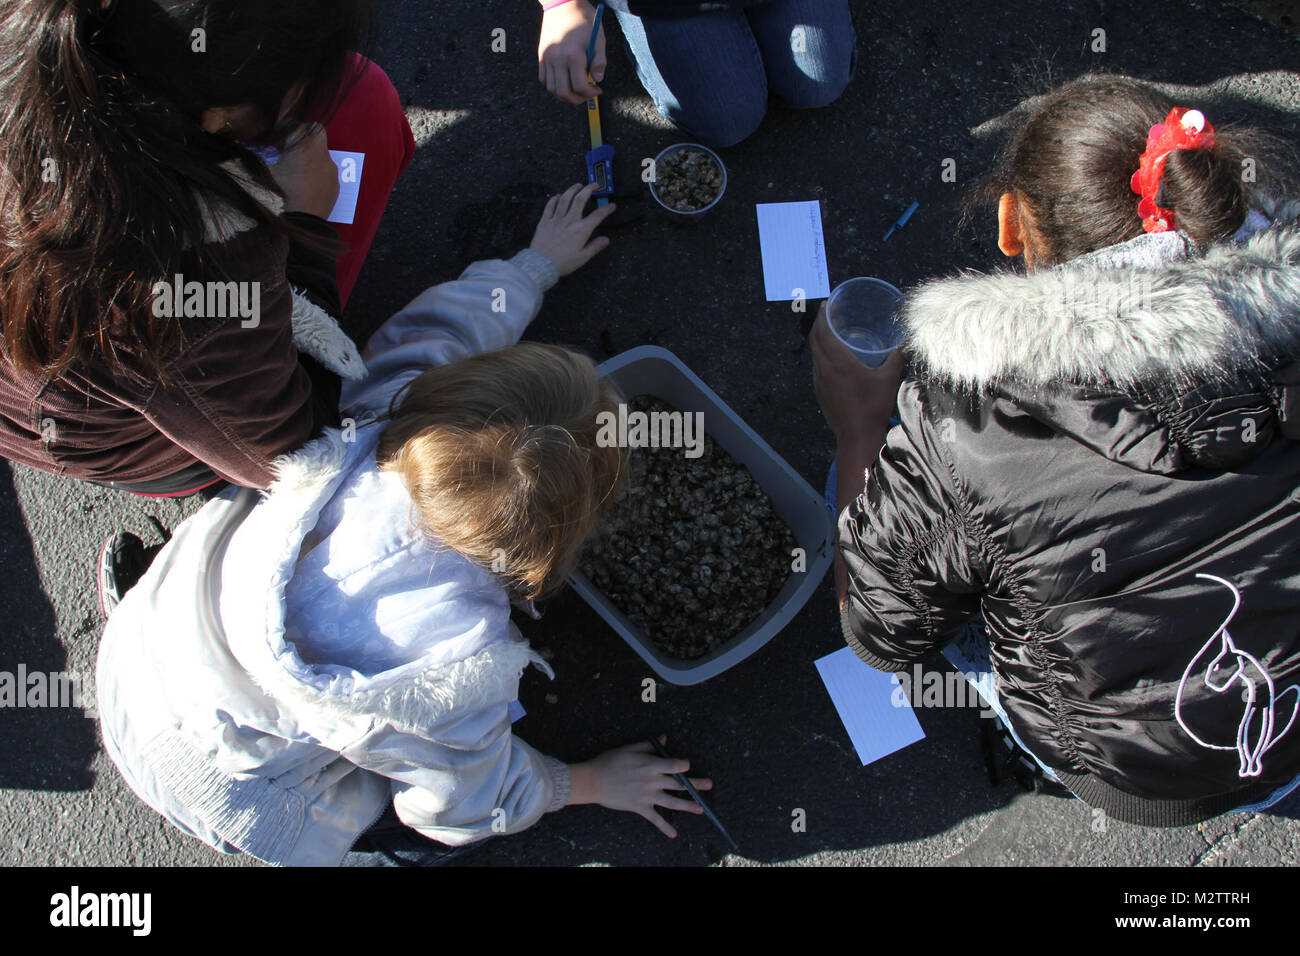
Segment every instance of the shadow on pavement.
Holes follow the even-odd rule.
[[[0,683],[0,789],[88,790],[94,781],[90,765],[98,748],[97,724],[75,702],[80,699],[93,708],[93,674],[68,671],[68,655],[58,637],[55,613],[42,587],[31,542],[14,488],[9,464],[1,464],[0,477],[0,573],[5,599],[4,639],[0,642],[0,682],[14,680],[15,697],[11,700]],[[74,699],[73,687],[86,687],[85,696]],[[17,706],[20,696],[25,706]]]
[[[836,105],[803,113],[773,104],[764,126],[745,144],[721,152],[729,172],[728,196],[699,228],[678,230],[652,215],[611,232],[611,247],[549,294],[528,338],[577,346],[598,357],[651,341],[673,350],[816,488],[823,480],[834,447],[812,394],[804,315],[763,297],[754,203],[821,199],[831,281],[874,274],[902,287],[959,269],[1000,267],[990,215],[960,234],[955,227],[961,195],[988,166],[993,142],[971,131],[1051,82],[1097,68],[1199,87],[1237,76],[1216,95],[1223,115],[1295,137],[1300,115],[1264,94],[1280,87],[1251,79],[1296,68],[1294,37],[1233,7],[1172,1],[973,4],[960,0],[905,5],[852,0],[861,56],[858,76]],[[657,684],[654,702],[642,699],[648,669],[575,594],[557,596],[540,622],[519,622],[526,636],[553,659],[555,682],[531,671],[521,683],[520,736],[543,751],[573,762],[657,732],[717,785],[706,797],[750,861],[797,861],[830,849],[855,862],[925,864],[959,858],[976,839],[986,859],[1008,842],[1038,839],[1052,852],[1091,839],[1090,816],[1070,801],[1018,799],[1015,784],[989,786],[980,749],[979,717],[973,710],[919,710],[926,740],[862,768],[811,662],[842,646],[828,580],[790,626],[749,660],[696,688]],[[456,277],[474,257],[512,254],[528,241],[545,197],[583,178],[588,129],[581,108],[557,103],[536,82],[537,11],[508,0],[489,0],[455,9],[427,3],[388,4],[385,41],[376,56],[401,93],[420,145],[411,167],[398,184],[345,318],[359,342],[424,287]],[[555,813],[525,833],[491,842],[466,856],[464,865],[707,864],[731,849],[705,819],[674,813],[679,838],[668,841],[643,819],[595,806]],[[57,670],[68,665],[7,468],[0,470],[0,593],[7,615],[0,669]],[[89,788],[97,727],[77,711],[0,710],[0,788],[63,790]],[[619,150],[619,186],[645,190],[629,171],[685,135],[665,128],[647,102],[615,28],[610,30],[604,120],[606,139]],[[99,622],[69,627],[89,547],[66,522],[41,555],[69,562],[64,584],[50,583],[71,645],[91,653]],[[142,505],[79,493],[108,525],[140,527]],[[884,231],[914,199],[921,205],[906,229],[883,242]],[[143,825],[121,839],[159,846],[164,861],[174,855]],[[106,839],[97,861],[119,861],[126,851]],[[489,52],[497,27],[507,30],[507,52]],[[940,179],[940,163],[956,159],[957,182]],[[1095,29],[1106,30],[1106,52],[1088,49]],[[1300,814],[1294,794],[1276,813]],[[1007,827],[988,825],[1010,803]],[[1162,850],[1150,862],[1180,859]]]

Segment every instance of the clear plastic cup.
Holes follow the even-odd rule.
[[[828,324],[840,340],[865,364],[872,367],[879,367],[902,342],[903,331],[898,314],[904,298],[902,291],[880,279],[860,277],[845,281],[833,289],[826,305]]]

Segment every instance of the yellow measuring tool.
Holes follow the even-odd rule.
[[[593,96],[587,102],[587,111],[591,144],[591,148],[586,155],[588,182],[598,184],[594,194],[599,208],[607,205],[609,196],[613,194],[613,175],[612,162],[614,154],[613,145],[604,145],[599,114],[599,96]],[[604,4],[600,3],[597,7],[587,51],[587,79],[594,87],[595,83],[590,71],[604,10]]]

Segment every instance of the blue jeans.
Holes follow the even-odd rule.
[[[742,141],[757,129],[766,113],[769,91],[797,109],[826,106],[841,95],[856,71],[857,45],[847,0],[767,0],[739,10],[727,10],[684,17],[642,18],[618,11],[617,15],[640,80],[659,112],[697,141],[709,146],[726,147]]]

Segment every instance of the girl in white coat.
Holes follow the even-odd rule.
[[[640,814],[673,837],[655,806],[699,812],[695,803],[666,793],[688,762],[652,755],[648,743],[615,750],[573,766],[539,753],[511,733],[510,707],[527,664],[550,671],[510,623],[511,596],[528,599],[558,587],[621,480],[625,453],[596,444],[596,413],[619,399],[600,383],[589,360],[563,349],[515,343],[539,309],[543,292],[606,245],[590,234],[614,206],[582,215],[592,189],[575,186],[549,202],[532,243],[512,259],[475,263],[457,281],[430,288],[382,326],[366,349],[368,376],[343,391],[343,425],[278,462],[277,480],[267,493],[231,488],[185,522],[110,618],[98,658],[98,696],[106,749],[135,793],[182,830],[225,852],[245,852],[272,864],[335,865],[385,812],[440,846],[461,846],[497,833],[519,831],[566,804],[595,803]]]

